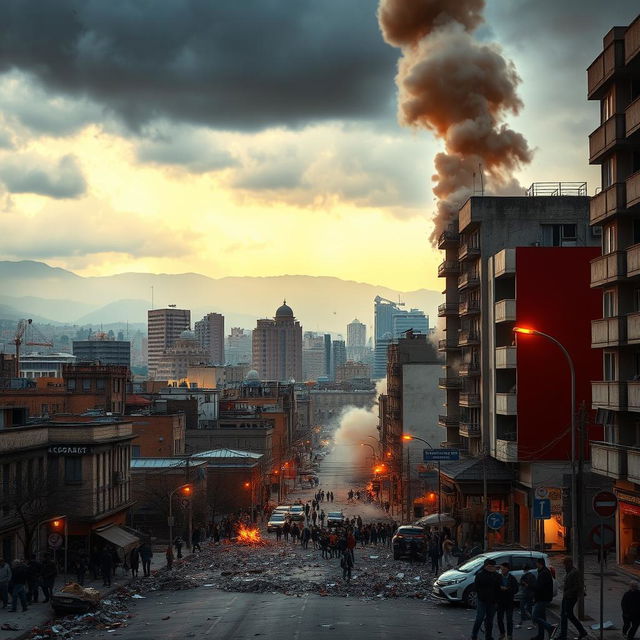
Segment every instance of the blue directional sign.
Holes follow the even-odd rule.
[[[487,525],[490,529],[497,530],[503,527],[505,523],[505,519],[502,513],[496,512],[491,512],[487,517]]]
[[[456,461],[460,459],[460,453],[458,449],[423,449],[423,461],[427,462],[432,461]]]
[[[551,518],[551,501],[549,498],[539,499],[535,498],[534,501],[534,519],[541,519],[545,520]]]

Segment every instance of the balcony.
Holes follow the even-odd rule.
[[[594,473],[616,479],[622,479],[626,478],[627,472],[627,452],[626,448],[618,445],[601,442],[591,442],[591,466]]]
[[[515,249],[512,248],[508,249],[504,249],[496,254],[494,258],[494,262],[495,278],[499,278],[505,276],[515,275],[516,267],[516,254]]]
[[[438,277],[457,276],[460,272],[460,266],[458,261],[444,260],[438,267]]]
[[[617,144],[625,142],[626,131],[625,126],[625,114],[616,114],[599,126],[589,137],[589,149],[590,155],[589,162],[593,164],[597,163],[602,157],[602,155],[611,149]]]
[[[460,394],[459,400],[459,404],[461,407],[472,408],[477,408],[481,406],[481,399],[479,394],[475,393],[464,392]]]
[[[459,350],[458,339],[450,338],[445,338],[447,339],[442,339],[438,341],[438,351],[448,351]]]
[[[640,244],[636,244],[627,248],[626,252],[627,254],[627,278],[634,278],[640,276]]]
[[[627,450],[627,479],[631,482],[638,484],[640,484],[640,449],[629,447]]]
[[[599,381],[591,383],[592,391],[592,409],[604,408],[611,410],[626,410],[627,400],[627,387],[626,382],[616,381]]]
[[[623,59],[616,60],[616,48],[619,52],[624,46],[622,42],[613,40],[594,61],[588,68],[588,99],[600,99],[601,93],[606,87],[608,81],[613,75],[617,66],[616,63],[622,65]],[[622,58],[622,56],[617,57]]]
[[[619,316],[615,317],[592,320],[591,325],[591,344],[592,348],[596,348],[618,346],[625,343],[627,323],[625,317]]]
[[[440,389],[458,390],[462,388],[462,381],[460,377],[454,376],[449,377],[443,377],[439,378],[439,383],[438,385]]]
[[[495,393],[495,409],[497,414],[504,415],[517,415],[517,393]]]
[[[516,346],[507,346],[505,347],[498,347],[495,351],[495,367],[498,369],[507,369],[516,368],[517,365]]]
[[[627,382],[627,410],[631,412],[640,412],[640,380],[631,380]]]
[[[615,214],[622,211],[626,208],[626,184],[623,182],[618,182],[603,190],[599,193],[592,197],[589,203],[589,217],[591,225],[601,224]]]
[[[443,303],[438,306],[438,317],[444,317],[454,315],[458,315],[459,305],[456,303]]]
[[[460,422],[459,416],[439,415],[438,419],[438,423],[440,427],[447,428],[458,427]]]
[[[459,368],[459,375],[464,378],[469,377],[474,377],[479,376],[481,372],[479,363],[463,363]]]
[[[630,64],[640,53],[640,21],[637,17],[632,24],[625,30],[625,63]]]
[[[626,203],[627,208],[631,208],[640,205],[640,170],[627,178],[626,183],[627,202]]]
[[[466,437],[480,437],[481,434],[480,423],[460,422],[459,431],[459,435]]]
[[[474,346],[480,344],[480,337],[478,333],[474,331],[460,331],[458,339],[458,346]]]
[[[505,299],[495,303],[494,310],[494,319],[495,323],[508,322],[515,322],[516,318],[516,299]]]
[[[616,251],[593,259],[590,264],[591,268],[591,286],[592,288],[619,281],[626,276],[626,252],[622,251]]]
[[[479,277],[476,273],[472,272],[465,272],[459,276],[458,281],[458,289],[463,290],[463,289],[472,288],[478,287],[480,283]]]
[[[467,300],[459,303],[458,314],[462,316],[476,314],[480,313],[480,305],[479,301],[475,300]]]
[[[495,454],[496,459],[506,463],[513,463],[518,462],[518,448],[517,441],[496,439]]]
[[[625,118],[626,128],[625,133],[628,138],[640,130],[640,98],[637,98],[628,105],[625,111]]]
[[[626,331],[627,339],[627,344],[636,344],[640,343],[640,312],[634,312],[636,313],[631,313],[626,316],[627,327]]]
[[[458,232],[451,230],[446,230],[440,234],[437,245],[439,249],[444,250],[449,249],[456,248],[459,244],[460,237]]]
[[[478,247],[471,246],[467,244],[462,244],[459,250],[458,257],[459,261],[465,261],[474,260],[480,257],[480,248]]]

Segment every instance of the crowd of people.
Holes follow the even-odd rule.
[[[9,596],[11,596],[11,612],[16,612],[19,603],[23,611],[27,611],[29,605],[38,603],[41,591],[45,603],[49,601],[53,592],[57,573],[57,567],[52,557],[48,554],[41,563],[34,554],[28,561],[16,559],[10,564],[0,557],[0,596],[3,604],[2,608],[6,609],[9,605]]]

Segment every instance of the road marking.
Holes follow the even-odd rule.
[[[205,631],[205,635],[209,635],[214,628],[220,623],[222,619],[224,614],[219,616],[217,620]],[[225,607],[225,611],[230,611],[234,602],[240,596],[236,595],[231,599],[231,600],[227,606]]]
[[[304,619],[304,615],[305,611],[308,601],[308,595],[304,595],[304,600],[299,616],[299,621],[297,627],[293,636],[293,640],[298,640],[300,633],[300,629],[302,622]]]

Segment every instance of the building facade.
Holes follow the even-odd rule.
[[[207,364],[225,364],[225,340],[224,315],[217,313],[209,313],[200,320],[196,322],[194,326],[194,332],[197,339],[201,346],[208,355]]]
[[[87,340],[74,340],[72,348],[73,354],[76,358],[78,362],[98,362],[101,364],[131,367],[131,342],[124,340],[109,339],[107,335],[103,333],[93,336]]]
[[[75,363],[77,358],[74,354],[62,353],[30,353],[20,355],[20,377],[29,378],[61,378],[63,367]]]
[[[157,366],[167,349],[173,345],[183,331],[190,329],[190,310],[171,308],[155,309],[148,311],[148,330],[147,347],[148,375],[150,379],[155,379]]]
[[[156,361],[154,378],[157,380],[162,380],[180,382],[187,379],[189,367],[206,363],[208,359],[208,353],[201,345],[193,332],[189,330],[184,330],[174,342],[172,346],[168,347],[160,358]]]
[[[602,314],[592,325],[592,344],[602,356],[601,372],[592,385],[592,407],[599,410],[598,421],[604,425],[604,439],[591,445],[593,471],[614,481],[619,506],[615,519],[617,562],[627,568],[637,568],[640,557],[640,356],[640,15],[628,27],[613,27],[604,37],[602,51],[588,69],[588,98],[600,103],[600,122],[589,138],[589,162],[601,167],[601,190],[590,201],[590,222],[602,239],[602,254],[591,262],[591,286],[602,294]]]
[[[366,325],[356,318],[352,322],[347,325],[347,342],[346,340],[347,356],[348,360],[356,362],[362,362],[365,356],[366,346]]]
[[[332,344],[331,373],[331,380],[333,381],[337,380],[337,370],[347,362],[347,355],[345,342],[341,340],[334,340]]]

